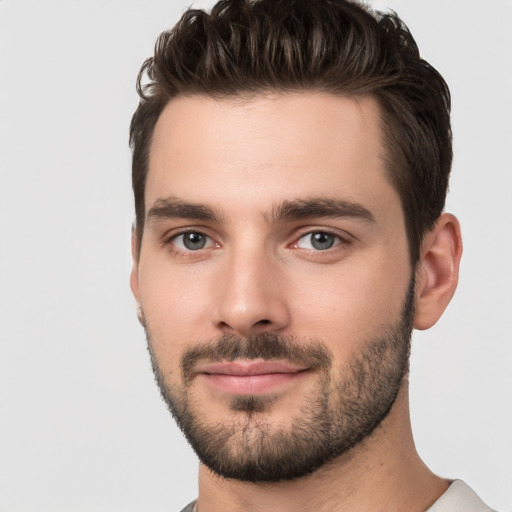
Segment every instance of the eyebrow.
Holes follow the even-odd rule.
[[[371,223],[375,223],[375,218],[371,212],[361,204],[349,201],[333,198],[312,198],[310,199],[285,201],[274,208],[270,216],[271,222],[277,222],[281,220],[300,220],[318,217],[329,218],[351,218],[360,220]]]
[[[213,209],[203,204],[186,202],[172,197],[162,199],[157,199],[148,212],[146,218],[148,222],[154,222],[160,220],[181,218],[186,219],[191,219],[200,221],[221,222],[221,216]]]
[[[265,216],[270,222],[274,223],[285,220],[299,220],[315,218],[351,218],[373,223],[375,219],[372,213],[361,204],[344,200],[332,198],[311,198],[307,199],[297,199],[284,201],[273,208],[270,214]],[[160,220],[181,218],[220,223],[222,219],[222,215],[212,208],[203,204],[187,202],[173,197],[157,199],[148,212],[146,218],[148,222],[156,222]]]

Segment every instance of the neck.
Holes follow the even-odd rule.
[[[360,512],[383,510],[422,512],[428,509],[448,488],[449,483],[434,475],[425,465],[417,454],[413,439],[410,423],[407,382],[405,381],[392,409],[380,426],[367,438],[349,451],[310,475],[293,481],[261,484],[245,482],[220,477],[201,464],[199,474],[198,512],[231,512],[243,510],[249,512],[290,512],[298,510],[314,510],[318,512],[356,510]]]

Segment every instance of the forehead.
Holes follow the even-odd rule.
[[[156,124],[150,153],[148,177],[146,187],[146,210],[158,199],[170,195],[200,203],[229,205],[240,199],[246,210],[252,207],[262,209],[267,205],[293,198],[333,195],[360,202],[372,202],[378,207],[398,198],[389,182],[382,153],[379,104],[373,97],[340,97],[325,93],[291,93],[242,98],[218,99],[201,96],[177,97],[169,102]]]

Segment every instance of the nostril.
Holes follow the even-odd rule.
[[[267,325],[271,323],[271,321],[267,319],[265,319],[258,321],[257,324],[262,325]]]

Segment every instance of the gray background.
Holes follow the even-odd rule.
[[[0,0],[0,265],[0,512],[117,511],[175,511],[197,495],[197,463],[160,399],[149,366],[142,329],[138,325],[127,281],[130,268],[129,234],[133,217],[130,184],[130,156],[127,144],[128,122],[137,102],[134,84],[140,64],[151,52],[157,33],[173,24],[189,1],[123,0]],[[396,9],[413,31],[424,56],[440,70],[452,88],[455,158],[448,209],[460,217],[466,246],[458,292],[442,320],[431,331],[415,334],[412,361],[412,418],[418,449],[429,466],[442,476],[464,478],[492,507],[512,512],[512,407],[511,278],[512,92],[512,1],[382,0],[373,5]]]

